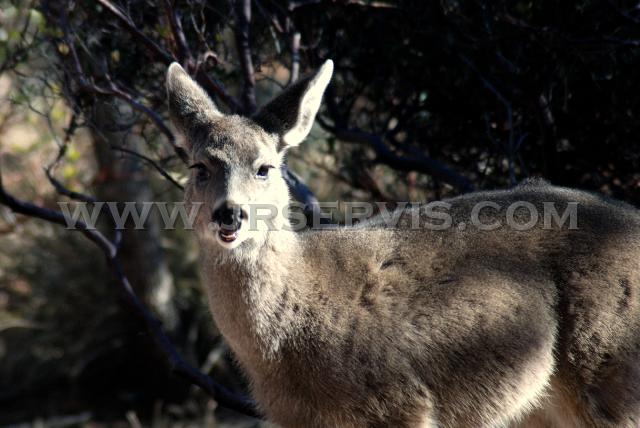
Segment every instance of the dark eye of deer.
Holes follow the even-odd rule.
[[[190,167],[190,168],[194,168],[197,170],[196,175],[196,180],[198,183],[202,183],[207,181],[210,177],[210,173],[206,167],[204,165],[200,164],[196,164],[191,166]]]
[[[267,179],[268,178],[269,170],[273,168],[273,166],[269,165],[261,165],[256,174],[257,178],[263,179]]]
[[[199,169],[197,173],[196,178],[198,182],[203,182],[207,181],[210,177],[210,172],[207,170],[202,168],[200,169]]]

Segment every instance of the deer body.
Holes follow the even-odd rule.
[[[168,78],[170,108],[174,122],[188,140],[196,171],[187,188],[186,201],[205,202],[195,225],[201,248],[205,287],[214,319],[250,380],[253,394],[268,419],[284,427],[445,426],[637,426],[640,422],[640,268],[640,217],[634,208],[582,192],[540,184],[528,184],[506,191],[476,193],[448,200],[454,226],[470,219],[477,203],[490,200],[503,208],[516,201],[528,201],[542,213],[546,203],[578,202],[579,229],[544,229],[541,224],[523,232],[504,227],[489,231],[457,227],[440,230],[410,228],[416,212],[406,211],[393,229],[377,218],[353,228],[297,232],[287,230],[287,217],[275,218],[276,228],[253,230],[244,225],[255,215],[244,207],[257,201],[283,207],[289,199],[279,168],[283,151],[301,141],[309,130],[331,72],[329,64],[313,77],[299,83],[251,119],[222,115],[181,69],[172,66]],[[482,216],[483,225],[498,220],[503,211],[491,210]]]

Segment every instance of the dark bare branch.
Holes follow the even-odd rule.
[[[291,40],[291,62],[292,60],[291,68],[291,72],[289,84],[295,83],[299,79],[300,65],[300,51],[301,35],[298,31],[292,33]]]
[[[150,158],[136,151],[128,149],[127,148],[115,145],[111,145],[112,150],[115,150],[132,156],[140,159],[147,163],[151,166],[163,177],[180,190],[184,190],[184,186],[179,183],[161,166],[157,162]]]
[[[113,82],[108,74],[105,77],[110,84],[107,88],[96,85],[85,73],[79,58],[74,42],[70,36],[66,17],[63,12],[60,19],[63,30],[65,42],[68,46],[72,61],[76,80],[82,90],[105,96],[114,96],[127,102],[131,107],[147,116],[156,126],[160,132],[166,136],[168,142],[176,154],[184,163],[188,163],[188,155],[184,149],[178,145],[175,136],[158,113],[135,99],[130,93],[120,88],[117,84]]]
[[[108,0],[97,0],[102,6],[124,26],[124,28],[145,46],[152,57],[167,65],[178,59],[176,58],[141,31],[130,18]],[[222,84],[218,80],[211,77],[200,67],[196,67],[195,74],[196,79],[210,95],[219,97],[233,112],[237,112],[241,110],[240,105],[236,99],[228,93]]]
[[[179,62],[183,64],[190,62],[193,59],[183,30],[182,25],[177,13],[170,0],[163,0],[164,9],[171,28],[174,41],[177,50]]]
[[[133,98],[133,96],[121,89],[114,83],[110,81],[110,87],[106,91],[130,104],[132,108],[144,114],[151,119],[156,126],[167,138],[175,153],[185,164],[188,163],[189,156],[185,149],[177,144],[175,136],[165,123],[158,113]],[[103,95],[105,90],[98,88],[98,91],[102,91]]]
[[[67,220],[61,212],[48,209],[38,206],[29,202],[18,199],[6,192],[2,182],[2,176],[0,170],[0,204],[4,205],[11,209],[15,213],[37,218],[66,227],[67,227]],[[115,257],[117,252],[116,246],[98,230],[90,228],[82,221],[77,221],[75,225],[78,230],[90,240],[96,244],[108,257]]]
[[[425,155],[403,156],[392,151],[379,135],[369,133],[355,129],[340,129],[329,127],[332,133],[339,139],[345,142],[366,145],[372,148],[376,154],[377,161],[385,164],[395,169],[403,171],[416,171],[428,174],[449,184],[463,192],[473,191],[474,187],[470,180],[460,174],[450,167],[434,159]],[[326,128],[326,122],[320,122]]]
[[[96,202],[96,199],[94,197],[75,191],[69,189],[65,186],[54,176],[52,171],[58,163],[63,156],[66,151],[66,146],[61,146],[59,153],[55,161],[44,168],[45,173],[49,181],[54,188],[58,194],[65,196],[73,200],[90,203]]]
[[[112,16],[116,17],[129,33],[133,35],[136,39],[144,45],[152,56],[160,60],[166,64],[169,64],[176,59],[162,47],[142,32],[130,18],[108,0],[97,0],[97,2],[103,6]]]
[[[328,123],[321,115],[317,116],[318,124],[344,142],[366,145],[372,148],[376,155],[376,161],[387,165],[397,170],[422,172],[451,185],[462,192],[468,192],[475,189],[471,181],[450,167],[422,153],[413,152],[411,156],[402,155],[391,149],[382,136],[349,127],[346,115],[341,115],[333,95],[333,91],[330,86],[325,101],[333,124]]]
[[[112,271],[116,277],[119,289],[125,301],[146,326],[158,349],[162,354],[171,372],[191,383],[200,387],[221,405],[228,408],[250,416],[259,417],[254,404],[251,400],[235,394],[186,362],[178,352],[162,329],[160,322],[151,314],[137,296],[124,273],[122,265],[118,255],[118,244],[111,241],[96,229],[91,228],[81,221],[76,221],[74,227],[102,250]],[[2,182],[2,176],[0,170],[0,204],[5,205],[16,213],[36,218],[67,227],[67,219],[63,213],[38,206],[29,202],[23,201],[6,192]]]
[[[502,103],[506,111],[506,119],[509,131],[507,142],[505,146],[505,150],[507,153],[509,174],[511,185],[515,185],[517,181],[515,174],[515,160],[517,153],[513,116],[513,111],[512,104],[480,71],[473,62],[463,55],[459,55],[460,59],[475,73],[486,88],[496,96],[500,103]]]
[[[236,0],[234,6],[236,20],[235,35],[237,49],[243,76],[243,93],[242,97],[244,110],[245,115],[252,115],[257,109],[255,94],[255,78],[253,62],[251,54],[250,35],[251,9],[251,0]]]

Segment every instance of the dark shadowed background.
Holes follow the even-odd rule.
[[[306,143],[289,154],[291,191],[301,201],[426,201],[480,189],[505,188],[527,177],[540,176],[556,184],[598,191],[637,205],[640,201],[640,84],[640,6],[634,1],[530,1],[215,0],[60,0],[52,1],[0,0],[0,196],[0,425],[39,426],[255,426],[260,423],[237,415],[176,373],[157,344],[158,331],[151,333],[122,284],[129,284],[157,319],[184,361],[240,395],[246,387],[212,321],[200,291],[195,243],[190,231],[164,230],[156,217],[142,230],[114,231],[108,215],[103,215],[100,230],[110,243],[96,246],[87,236],[54,223],[59,201],[180,201],[187,172],[184,155],[168,122],[163,77],[170,62],[179,61],[225,112],[249,115],[284,87],[331,58],[336,69],[317,122]]]

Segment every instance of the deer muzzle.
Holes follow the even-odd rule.
[[[237,233],[241,226],[242,221],[246,219],[247,217],[246,213],[240,206],[226,203],[224,203],[212,213],[212,221],[218,225],[219,227],[218,233],[222,241],[227,242],[233,242],[237,237]]]

